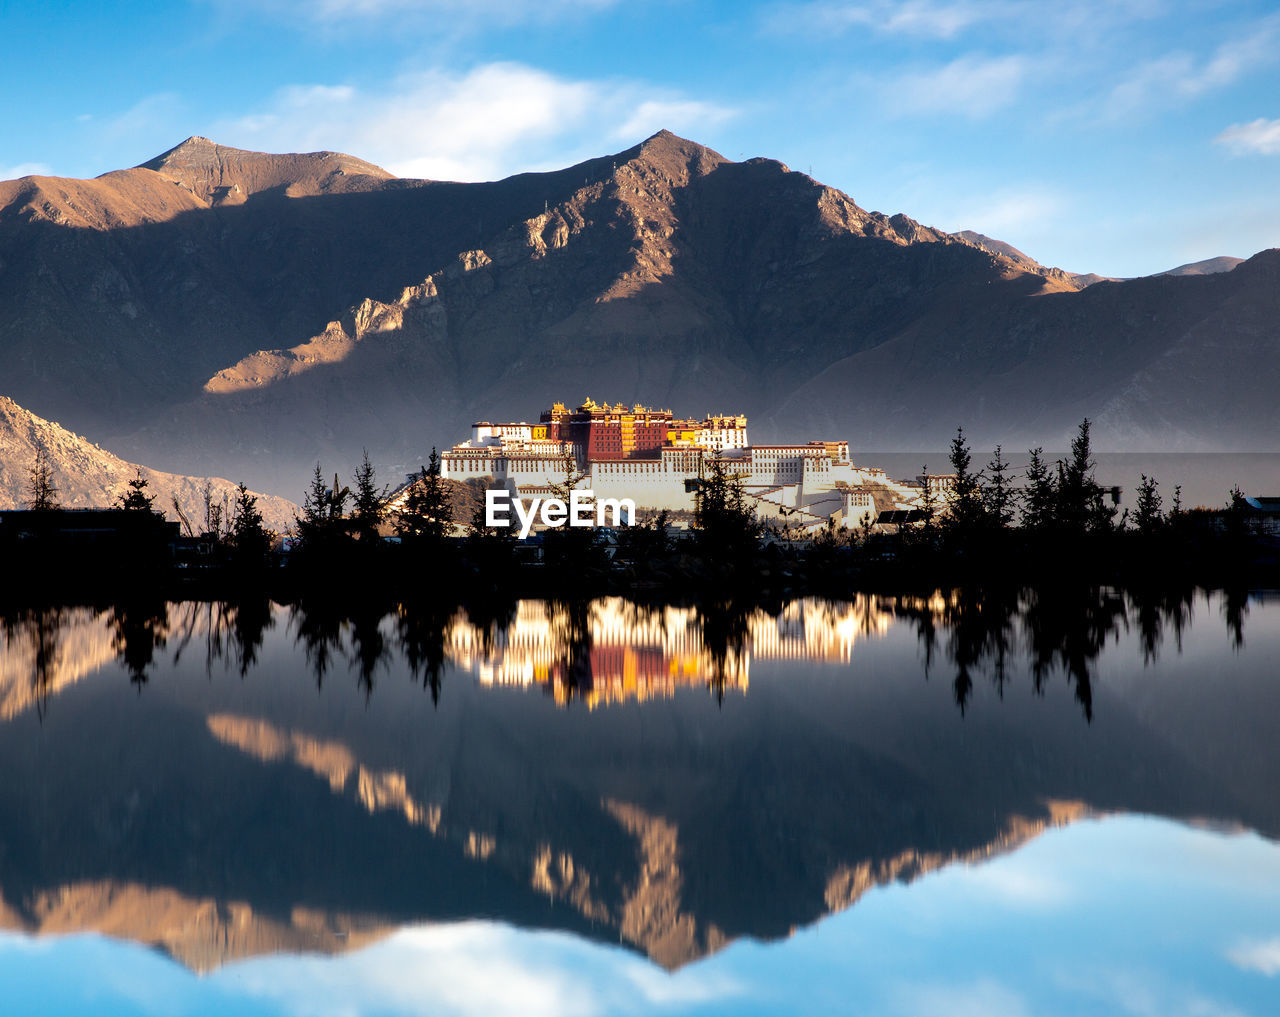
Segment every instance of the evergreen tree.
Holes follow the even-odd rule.
[[[1002,529],[1008,526],[1013,518],[1016,495],[1008,476],[1009,464],[1003,459],[1001,446],[997,444],[992,458],[987,465],[987,481],[982,487],[982,500],[985,513],[990,524]]]
[[[937,499],[933,488],[931,484],[927,464],[923,464],[922,469],[923,490],[921,500],[921,510],[924,516],[922,529],[927,533],[932,533],[933,522],[937,511]]]
[[[353,478],[356,485],[352,517],[355,529],[361,540],[367,542],[376,542],[378,535],[377,528],[382,516],[383,502],[386,491],[377,489],[374,468],[365,449],[363,453],[362,463],[355,472]]]
[[[1103,532],[1110,530],[1116,509],[1106,504],[1103,490],[1097,483],[1094,476],[1095,461],[1092,456],[1090,437],[1091,422],[1084,418],[1071,445],[1071,458],[1064,464],[1058,464],[1058,519],[1072,533]]]
[[[422,468],[409,493],[404,511],[400,513],[396,523],[397,531],[404,540],[422,545],[437,546],[442,542],[452,521],[452,511],[444,479],[441,475],[440,457],[434,446],[427,465]]]
[[[270,548],[270,536],[264,527],[261,513],[257,507],[257,500],[242,481],[238,486],[231,529],[231,543],[237,560],[245,564],[260,564]]]
[[[729,473],[719,458],[711,458],[699,480],[695,505],[695,531],[706,560],[732,565],[751,559],[757,550],[761,526],[752,508],[746,504],[740,476]]]
[[[1042,459],[1042,447],[1037,447],[1029,452],[1029,461],[1026,473],[1026,486],[1023,500],[1021,522],[1023,527],[1029,530],[1043,531],[1051,527],[1055,520],[1055,513],[1057,502],[1057,495],[1052,474],[1048,466]]]
[[[53,477],[53,469],[50,456],[43,444],[37,448],[33,464],[29,472],[28,487],[30,509],[40,511],[58,509],[57,490]]]
[[[948,514],[946,522],[947,528],[954,533],[967,536],[973,535],[983,524],[985,515],[982,494],[982,474],[970,471],[972,458],[962,427],[958,427],[956,435],[952,441],[949,458],[954,480],[946,495]]]
[[[135,478],[128,482],[129,493],[120,498],[120,508],[131,511],[149,512],[153,511],[154,497],[146,494],[147,482],[139,468],[136,472]]]
[[[1157,490],[1158,482],[1142,473],[1135,508],[1135,526],[1140,533],[1147,534],[1153,533],[1163,525],[1162,500]]]

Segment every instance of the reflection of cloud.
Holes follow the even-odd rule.
[[[730,998],[740,991],[732,980],[692,970],[666,976],[620,950],[597,947],[561,934],[531,933],[489,923],[473,922],[405,929],[374,947],[333,960],[266,958],[227,969],[216,978],[251,996],[279,1001],[291,1012],[322,1017],[388,1011],[408,1015],[468,1015],[536,1017],[593,1017],[598,1014],[649,1012]]]
[[[1013,858],[1000,865],[985,864],[969,867],[957,875],[959,879],[975,888],[987,903],[998,901],[1019,908],[1044,909],[1067,902],[1071,896],[1070,887],[1050,873],[1023,866],[1018,858]]]
[[[899,1012],[910,1017],[1029,1017],[1033,1012],[1021,994],[993,979],[983,978],[968,984],[945,984],[912,986],[901,990],[897,999]]]
[[[1269,977],[1280,975],[1280,935],[1267,940],[1242,942],[1227,952],[1227,957],[1234,965],[1243,970],[1257,972]]]
[[[461,75],[438,71],[401,75],[383,90],[365,91],[346,85],[297,85],[279,90],[264,108],[213,126],[210,134],[223,144],[274,151],[338,150],[352,152],[402,176],[465,180],[492,179],[540,165],[563,165],[567,152],[581,150],[595,155],[599,137],[624,137],[633,142],[664,127],[687,134],[721,122],[734,114],[726,107],[662,91],[645,82],[622,80],[596,81],[564,78],[526,65],[500,62],[478,66]]]
[[[1280,154],[1280,119],[1269,120],[1261,118],[1247,123],[1231,125],[1218,134],[1214,139],[1216,143],[1225,145],[1238,154],[1251,153],[1270,155]]]

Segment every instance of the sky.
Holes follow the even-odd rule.
[[[0,180],[30,173],[85,177],[141,163],[197,133],[229,146],[269,151],[339,150],[373,161],[400,175],[482,181],[627,149],[663,127],[707,145],[732,159],[769,156],[844,191],[865,208],[906,215],[949,231],[973,229],[1013,244],[1038,260],[1074,271],[1131,277],[1218,255],[1247,256],[1280,243],[1280,10],[1274,0],[497,0],[197,0],[186,3],[0,1],[0,30],[6,43],[0,74]]]

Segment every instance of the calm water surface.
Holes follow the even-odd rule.
[[[762,610],[529,601],[484,609],[418,608],[348,612],[257,604],[158,603],[0,611],[0,985],[5,1013],[349,1015],[701,1013],[1272,1015],[1280,1011],[1280,597],[1246,592],[1147,596],[1095,589],[1011,595],[866,596],[845,604],[806,599]]]

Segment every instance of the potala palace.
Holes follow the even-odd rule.
[[[890,480],[880,468],[856,466],[850,459],[848,441],[818,441],[781,445],[751,445],[745,415],[710,415],[700,419],[676,418],[670,410],[587,401],[571,411],[562,402],[541,413],[538,423],[477,421],[469,439],[441,453],[441,475],[459,481],[477,480],[510,490],[515,498],[545,497],[571,479],[578,488],[592,490],[597,498],[631,498],[639,509],[693,510],[698,478],[705,476],[711,460],[718,460],[728,475],[737,477],[760,518],[781,520],[803,530],[823,527],[831,520],[853,528],[878,515],[873,490],[880,494],[880,508],[911,508],[919,504],[920,488]]]

